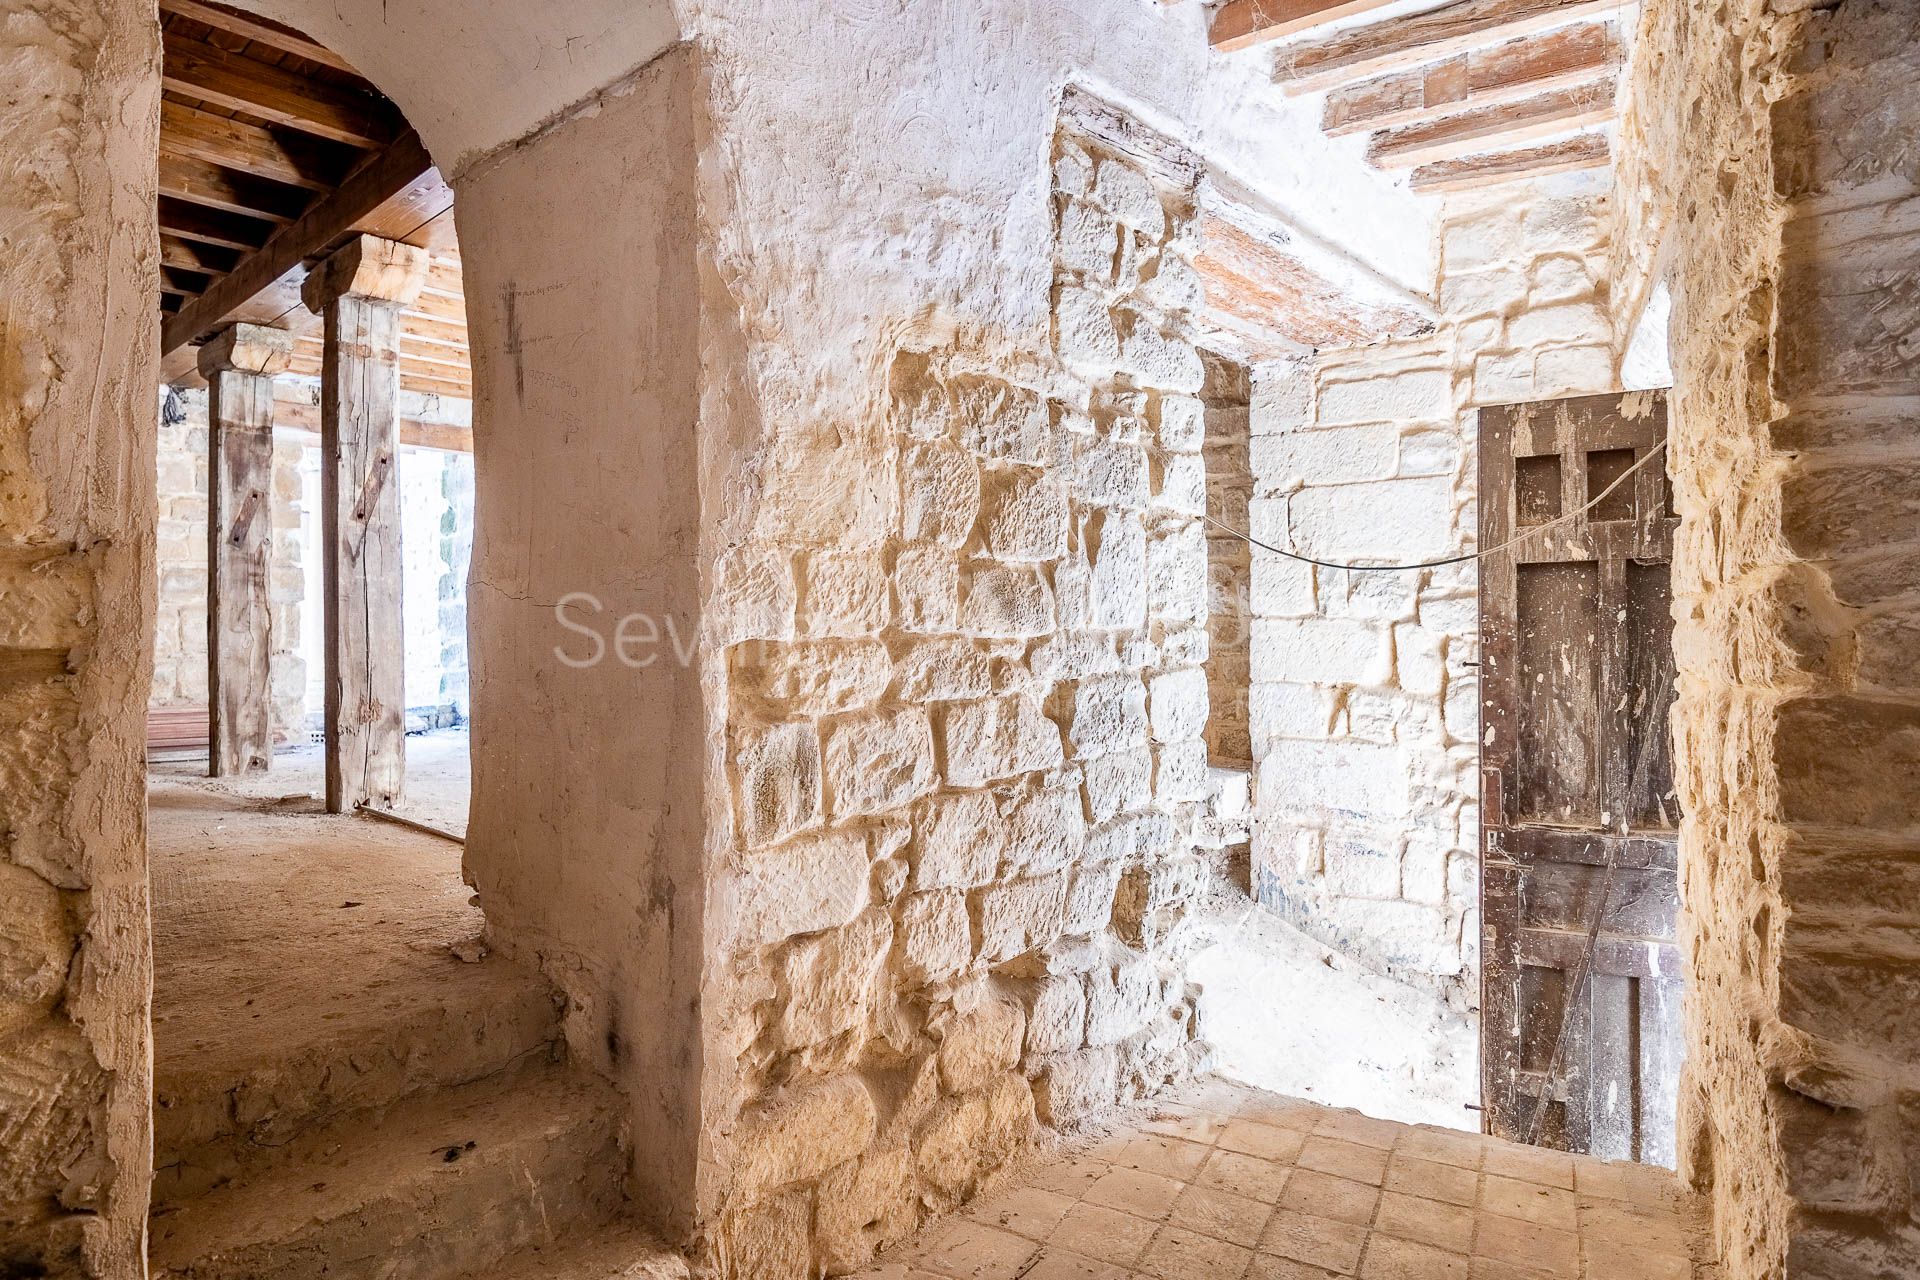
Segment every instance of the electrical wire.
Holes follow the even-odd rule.
[[[1257,548],[1289,559],[1323,568],[1359,572],[1414,571],[1476,561],[1508,550],[1557,527],[1577,519],[1594,509],[1666,447],[1666,440],[1661,440],[1651,447],[1625,471],[1583,506],[1544,524],[1529,527],[1523,532],[1493,547],[1435,560],[1404,564],[1360,564],[1335,562],[1311,557],[1263,542],[1204,513],[1199,514],[1203,521]]]

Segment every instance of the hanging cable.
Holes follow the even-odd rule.
[[[1470,562],[1500,553],[1580,517],[1594,509],[1652,459],[1664,451],[1667,441],[1661,440],[1651,447],[1625,471],[1583,506],[1544,524],[1529,527],[1523,532],[1493,547],[1435,560],[1405,564],[1352,564],[1322,560],[1265,543],[1204,513],[1199,516],[1203,521],[1257,548],[1289,559],[1323,568],[1358,572],[1413,571]]]

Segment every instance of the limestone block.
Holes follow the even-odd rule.
[[[1558,304],[1523,311],[1508,322],[1506,337],[1507,345],[1517,349],[1535,348],[1549,344],[1603,343],[1610,334],[1610,326],[1597,305],[1583,302]]]
[[[1153,502],[1159,507],[1184,514],[1199,515],[1207,510],[1207,475],[1205,462],[1199,454],[1157,453],[1150,457],[1150,479]]]
[[[1469,217],[1456,217],[1446,222],[1443,232],[1444,276],[1472,268],[1493,265],[1507,260],[1519,245],[1530,243],[1521,239],[1520,208],[1502,204]]]
[[[1082,273],[1093,283],[1104,286],[1113,283],[1118,259],[1121,231],[1112,216],[1093,206],[1077,200],[1062,201],[1058,232],[1058,258],[1061,265],[1071,271]]]
[[[1096,167],[1092,198],[1121,222],[1133,228],[1158,234],[1165,233],[1166,215],[1151,182],[1138,170],[1113,160],[1101,160]]]
[[[1431,832],[1415,829],[1410,835],[1401,857],[1400,896],[1409,901],[1437,906],[1444,905],[1449,899],[1449,852]]]
[[[1192,396],[1169,394],[1158,397],[1157,429],[1158,441],[1161,448],[1171,452],[1197,452],[1205,444],[1209,414],[1202,401]]]
[[[1137,675],[1117,675],[1081,681],[1071,686],[1064,695],[1069,726],[1068,737],[1078,755],[1085,757],[1144,745],[1147,733],[1146,686]]]
[[[1070,864],[1079,858],[1084,846],[1085,822],[1079,794],[1071,787],[1045,786],[1028,791],[1011,791],[1000,799],[1001,820],[994,834],[1004,871],[1008,874],[1038,874]]]
[[[971,922],[963,892],[955,888],[910,895],[902,904],[898,935],[904,976],[917,984],[936,983],[956,975],[970,963],[973,953]]]
[[[1140,1030],[1159,1009],[1162,997],[1161,986],[1151,962],[1139,956],[1123,956],[1089,974],[1087,980],[1087,1042],[1095,1046],[1116,1044]]]
[[[1137,516],[1111,513],[1095,515],[1088,520],[1084,534],[1090,558],[1088,625],[1102,629],[1139,627],[1144,623],[1146,610],[1147,540],[1144,527]]]
[[[1097,506],[1137,509],[1146,506],[1151,494],[1146,450],[1139,444],[1104,436],[1076,438],[1074,445],[1073,497],[1078,501]]]
[[[1415,572],[1322,571],[1319,577],[1322,587],[1321,596],[1327,616],[1333,617],[1391,621],[1412,619],[1420,604],[1420,576]]]
[[[1147,811],[1122,815],[1088,830],[1087,847],[1087,860],[1101,863],[1148,855],[1158,855],[1172,843],[1177,832],[1173,815],[1158,811]]]
[[[1103,822],[1117,814],[1144,807],[1153,799],[1153,755],[1149,748],[1143,746],[1135,749],[1116,751],[1084,761],[1081,768],[1086,807],[1090,820],[1096,823]]]
[[[893,672],[886,647],[878,641],[816,642],[752,642],[734,647],[731,653],[733,671],[740,694],[776,713],[812,716],[850,711],[869,705],[885,691]]]
[[[1130,314],[1121,319],[1121,354],[1115,368],[1130,375],[1141,385],[1186,393],[1198,393],[1204,381],[1204,369],[1198,354],[1191,344],[1168,336],[1149,320],[1137,314]]]
[[[1067,936],[1090,934],[1107,929],[1112,917],[1120,874],[1119,865],[1111,863],[1082,864],[1072,869],[1063,917],[1062,932]]]
[[[922,1179],[936,1191],[956,1201],[972,1193],[983,1175],[997,1168],[1033,1137],[1034,1099],[1030,1085],[1018,1074],[1008,1073],[997,1077],[986,1089],[942,1103],[914,1136],[916,1163]]]
[[[1024,1056],[1028,1062],[1082,1047],[1085,1042],[1086,999],[1084,981],[1079,974],[1039,976],[1019,984],[1018,990],[1026,1010]]]
[[[903,805],[932,790],[937,783],[930,726],[925,711],[915,706],[888,711],[868,712],[833,722],[825,731],[825,780],[830,813],[837,819],[859,814],[880,813]]]
[[[1083,195],[1091,189],[1093,170],[1093,163],[1080,148],[1069,143],[1056,141],[1058,151],[1054,159],[1052,171],[1055,190],[1071,195]]]
[[[1479,404],[1511,403],[1534,398],[1534,364],[1532,354],[1524,352],[1481,356],[1475,360],[1473,378],[1473,401]]]
[[[1183,670],[1165,672],[1152,677],[1148,685],[1152,735],[1155,742],[1169,742],[1199,737],[1204,729],[1209,706],[1209,693],[1205,670],[1191,668]]]
[[[1443,706],[1443,724],[1449,739],[1458,742],[1477,743],[1480,739],[1480,702],[1477,674],[1467,673],[1449,679]]]
[[[1055,767],[1064,761],[1060,731],[1033,700],[1017,695],[948,705],[940,712],[940,729],[947,780],[957,786],[975,786],[1020,773]]]
[[[1186,741],[1169,743],[1155,748],[1154,797],[1160,804],[1181,804],[1203,800],[1208,793],[1209,785],[1207,744],[1198,738]]]
[[[1391,677],[1391,632],[1387,628],[1361,621],[1327,618],[1293,619],[1259,619],[1254,622],[1251,649],[1252,678],[1257,682],[1382,685]]]
[[[1256,497],[1269,497],[1287,493],[1304,485],[1329,485],[1390,478],[1397,473],[1401,427],[1390,422],[1286,432],[1262,436],[1251,442],[1249,452]]]
[[[1054,629],[1055,613],[1052,590],[1040,569],[1020,565],[986,564],[972,568],[965,576],[958,626],[970,634],[987,637],[1017,637],[1042,635]]]
[[[1534,369],[1534,391],[1540,396],[1555,396],[1606,391],[1618,384],[1612,348],[1601,345],[1588,345],[1542,351],[1536,357]]]
[[[1249,610],[1255,617],[1306,617],[1316,612],[1318,605],[1316,594],[1316,571],[1314,566],[1255,548],[1252,558],[1249,595]],[[1285,539],[1270,545],[1286,546]]]
[[[1416,745],[1434,742],[1440,730],[1437,706],[1430,697],[1415,696],[1392,690],[1382,691],[1353,690],[1347,698],[1347,730],[1355,739],[1382,744],[1400,742]]]
[[[1442,693],[1447,677],[1447,637],[1418,624],[1400,624],[1393,629],[1397,683],[1409,693],[1436,697]]]
[[[935,701],[984,697],[994,691],[991,661],[987,652],[972,640],[962,636],[940,636],[917,641],[909,646],[895,664],[896,689],[901,697],[915,701]]]
[[[853,637],[870,635],[882,629],[888,621],[891,605],[884,562],[872,552],[815,551],[806,558],[801,573],[799,628],[804,635],[823,637]]]
[[[1013,1070],[1019,1060],[1027,1026],[1024,1007],[1008,998],[991,997],[970,1010],[953,1015],[946,1023],[937,1057],[943,1091],[959,1094],[985,1089],[997,1075]]]
[[[1028,664],[1033,677],[1047,687],[1060,682],[1084,679],[1094,675],[1111,674],[1136,665],[1123,657],[1113,636],[1084,632],[1068,632],[1043,638],[1034,644]]]
[[[1257,792],[1264,797],[1285,794],[1337,796],[1344,811],[1381,818],[1404,818],[1410,811],[1407,770],[1398,749],[1355,742],[1315,742],[1284,740],[1274,743],[1261,761]]]
[[[1051,412],[1046,401],[1031,391],[990,378],[958,377],[948,387],[953,400],[958,440],[969,450],[987,459],[1044,466],[1054,461]]]
[[[55,653],[37,673],[30,657],[21,660],[6,682],[0,682],[0,726],[6,727],[8,749],[0,752],[0,832],[6,832],[8,859],[61,888],[78,889],[87,883],[77,869],[79,851],[62,816],[70,802],[71,779],[64,770],[47,767],[47,762],[69,759],[72,736],[79,731],[78,697],[73,681],[64,678],[65,656]],[[183,684],[192,673],[183,671]]]
[[[905,631],[925,633],[938,633],[952,631],[957,624],[959,581],[958,564],[952,552],[938,546],[920,545],[902,548],[896,557],[893,579],[898,624]]]
[[[1054,334],[1056,350],[1061,360],[1070,367],[1098,377],[1110,370],[1120,359],[1120,341],[1113,317],[1104,300],[1096,292],[1063,283],[1056,287],[1054,306]]]
[[[1205,526],[1194,522],[1160,529],[1149,536],[1147,550],[1147,588],[1149,612],[1156,618],[1198,622],[1205,618],[1208,568]]]
[[[1590,294],[1594,288],[1594,273],[1586,258],[1572,255],[1549,255],[1536,260],[1529,269],[1529,300],[1536,304],[1574,299]]]
[[[844,927],[797,940],[786,948],[781,958],[782,985],[788,997],[777,1024],[781,1040],[786,1048],[801,1048],[818,1044],[865,1026],[877,982],[893,939],[893,921],[885,912],[871,911]]]
[[[818,735],[812,723],[801,721],[760,725],[741,725],[734,730],[732,755],[736,778],[736,820],[741,838],[748,846],[770,845],[821,820],[821,766]]]
[[[1415,426],[1402,429],[1400,438],[1398,467],[1395,474],[1402,476],[1452,475],[1456,469],[1471,464],[1473,452],[1461,439],[1457,428],[1450,426]]]
[[[819,1267],[824,1274],[835,1275],[854,1271],[867,1264],[878,1250],[910,1236],[919,1223],[919,1207],[912,1152],[907,1147],[872,1152],[859,1159],[839,1166],[827,1173],[816,1188],[814,1226]],[[743,1276],[762,1274],[741,1270]]]
[[[1070,1130],[1086,1119],[1112,1105],[1118,1099],[1119,1053],[1115,1046],[1107,1045],[1091,1049],[1059,1054],[1049,1058],[1033,1082],[1036,1113],[1041,1122],[1057,1130]]]
[[[1474,271],[1449,270],[1441,277],[1439,297],[1440,309],[1449,317],[1460,318],[1501,312],[1527,298],[1527,279],[1518,268],[1504,267],[1490,270]]]
[[[1184,621],[1156,620],[1151,629],[1155,637],[1153,665],[1163,666],[1202,665],[1208,661],[1213,641],[1213,634],[1207,627]],[[1226,642],[1222,663],[1234,662],[1232,652],[1233,627],[1239,625],[1236,614],[1224,612],[1217,618],[1209,616],[1208,624],[1219,623],[1219,633]],[[1225,674],[1229,669],[1223,665],[1218,670]]]
[[[998,559],[1009,561],[1052,560],[1065,551],[1068,511],[1065,493],[1052,474],[1042,468],[1020,468],[989,471],[984,479],[985,495],[982,520],[988,550]]]
[[[765,1277],[769,1280],[807,1280],[812,1268],[812,1197],[806,1190],[796,1190],[763,1202],[731,1210],[722,1217],[718,1231],[725,1254],[738,1274]]]
[[[753,639],[787,639],[793,635],[797,592],[790,557],[783,549],[748,544],[729,549],[719,557],[715,567],[713,591],[707,609],[712,634],[721,644]]]
[[[901,535],[911,541],[925,541],[948,547],[959,547],[967,540],[980,510],[980,483],[977,465],[964,450],[943,442],[914,442],[901,450]]]
[[[51,1010],[64,992],[68,969],[76,945],[75,928],[69,921],[59,890],[39,875],[24,867],[0,863],[0,902],[7,903],[7,912],[0,916],[0,1036],[9,1036]]]
[[[738,935],[752,944],[763,945],[795,935],[849,924],[866,905],[869,885],[868,841],[859,833],[836,832],[798,839],[784,845],[743,855],[738,882]]]
[[[1393,899],[1400,896],[1400,849],[1396,846],[1384,847],[1336,838],[1324,846],[1324,864],[1328,891],[1342,897],[1366,899]]]
[[[1197,310],[1205,304],[1205,283],[1198,271],[1181,253],[1167,248],[1159,254],[1153,265],[1153,273],[1143,282],[1142,293],[1156,305],[1166,311],[1178,314]]]
[[[913,865],[912,885],[917,891],[947,887],[968,888],[988,883],[999,873],[999,848],[992,836],[1000,817],[993,796],[985,791],[931,797],[914,806],[914,838],[909,857]]]
[[[1001,963],[1045,945],[1061,934],[1068,875],[1062,870],[1039,877],[990,886],[977,892],[976,901],[981,957],[989,963]]]
[[[871,1146],[877,1123],[876,1103],[865,1084],[855,1076],[842,1075],[781,1088],[742,1113],[732,1133],[734,1184],[743,1194],[752,1196],[802,1180],[815,1178],[836,1166],[859,1157]]]
[[[1346,381],[1328,381],[1320,387],[1318,399],[1318,420],[1322,426],[1350,423],[1376,423],[1412,420],[1432,422],[1451,418],[1453,412],[1452,375],[1447,370],[1417,368]]]

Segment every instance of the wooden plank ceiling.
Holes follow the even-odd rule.
[[[425,247],[433,254],[429,282],[418,303],[403,313],[401,375],[403,388],[470,399],[471,373],[451,192],[399,110],[335,54],[291,29],[202,0],[160,0],[164,46],[158,212],[160,237],[162,378],[171,383],[196,379],[194,346],[227,322],[246,321],[293,329],[298,336],[293,372],[318,374],[320,320],[304,308],[299,295],[308,267],[355,234],[366,233]]]
[[[1552,173],[1608,166],[1624,51],[1617,17],[1626,0],[1454,0],[1416,14],[1365,20],[1389,0],[1227,0],[1214,13],[1210,36],[1214,48],[1228,52],[1284,40],[1274,55],[1274,81],[1290,95],[1325,91],[1322,126],[1332,136],[1368,133],[1367,159],[1382,169],[1408,170],[1415,191],[1444,192],[1491,186]],[[1329,25],[1355,17],[1335,31]]]

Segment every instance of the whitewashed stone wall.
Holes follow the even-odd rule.
[[[1251,731],[1256,768],[1255,895],[1292,925],[1368,969],[1426,994],[1428,1017],[1414,1017],[1404,1033],[1429,1039],[1431,1071],[1415,1068],[1399,1082],[1401,1115],[1473,1123],[1457,1094],[1476,1052],[1477,960],[1477,574],[1471,564],[1405,572],[1327,571],[1256,550],[1252,574]],[[1423,562],[1464,552],[1476,541],[1474,406],[1602,391],[1616,384],[1617,364],[1604,287],[1604,196],[1579,179],[1450,203],[1442,223],[1439,292],[1445,324],[1429,337],[1259,369],[1251,408],[1252,532],[1260,540],[1335,562]],[[1342,999],[1347,987],[1294,982],[1289,999]],[[1290,1079],[1308,1081],[1338,1072],[1335,1061],[1289,1063]]]
[[[172,393],[170,413],[167,393],[162,393],[157,460],[158,504],[157,547],[159,597],[154,645],[153,707],[207,705],[207,561],[208,405],[204,389]],[[270,590],[273,635],[270,665],[273,688],[272,722],[276,740],[285,741],[305,735],[306,661],[302,653],[301,613],[305,591],[302,563],[300,443],[278,436],[274,443],[272,559]]]
[[[1206,560],[1199,355],[1179,336],[1181,315],[1197,300],[1187,199],[1066,132],[1056,142],[1053,199],[1058,225],[1053,345],[1018,368],[988,368],[960,344],[899,352],[878,459],[895,484],[873,497],[867,541],[743,549],[728,568],[736,643],[729,660],[736,841],[734,969],[754,999],[738,1011],[741,1110],[730,1134],[731,1177],[716,1250],[730,1275],[796,1275],[850,1271],[931,1212],[952,1208],[1036,1135],[1186,1075],[1205,1058],[1178,958],[1180,927],[1202,876],[1190,835],[1206,785]]]

